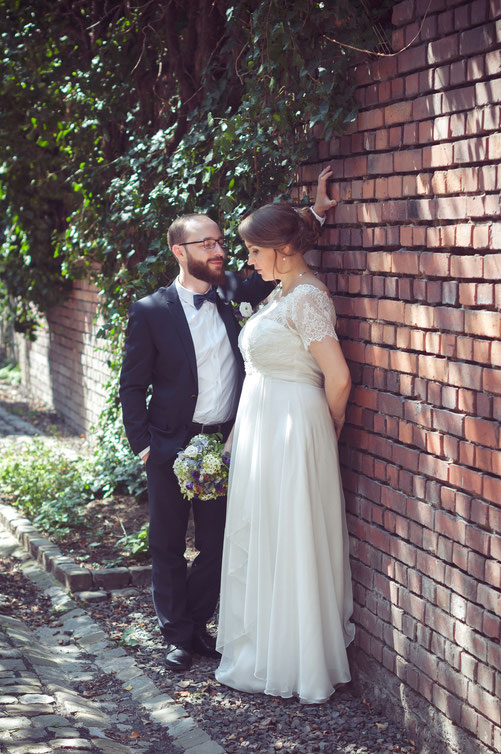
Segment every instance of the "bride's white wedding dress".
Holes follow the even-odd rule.
[[[336,685],[350,681],[346,648],[354,636],[354,625],[349,622],[353,607],[344,501],[339,472],[337,441],[324,390],[322,373],[308,349],[309,344],[335,334],[335,311],[329,294],[304,282],[283,298],[279,291],[242,329],[239,343],[247,369],[234,432],[222,572],[222,582],[217,646],[223,657],[215,674],[218,681],[236,689],[286,697],[297,696],[305,703],[321,703],[331,695]]]

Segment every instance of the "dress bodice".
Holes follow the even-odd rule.
[[[306,282],[295,287],[288,295],[281,296],[278,289],[269,302],[248,320],[240,335],[239,344],[244,360],[247,375],[258,373],[266,377],[321,386],[323,382],[323,375],[316,361],[308,349],[312,342],[318,342],[329,336],[337,339],[335,328],[336,315],[330,294]]]

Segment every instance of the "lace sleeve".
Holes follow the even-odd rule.
[[[338,340],[335,329],[336,317],[334,306],[330,294],[312,285],[307,284],[298,286],[288,297],[288,316],[289,320],[300,336],[306,349],[314,342],[321,342],[327,335]]]

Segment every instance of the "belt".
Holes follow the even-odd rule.
[[[229,432],[234,422],[234,419],[225,422],[214,424],[203,424],[192,422],[190,426],[190,431],[196,434],[205,434],[220,433],[224,435],[227,432]]]

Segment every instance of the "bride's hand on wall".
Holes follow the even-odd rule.
[[[327,182],[332,176],[332,169],[330,165],[320,172],[317,182],[317,188],[315,202],[313,206],[315,213],[322,217],[323,217],[328,210],[336,206],[337,202],[335,199],[330,199],[327,193]]]

